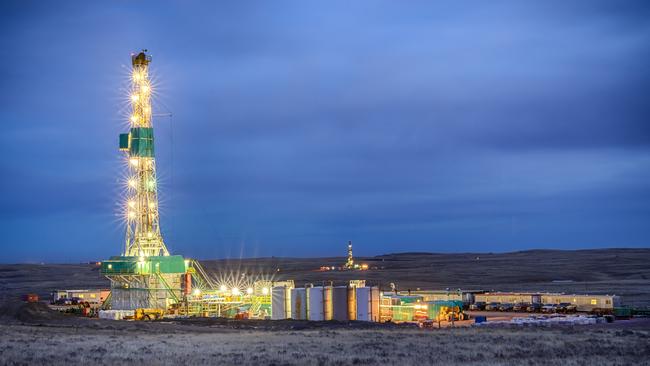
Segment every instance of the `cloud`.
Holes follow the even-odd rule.
[[[11,227],[27,227],[31,219],[42,224],[42,236],[9,235],[19,248],[11,254],[17,261],[43,246],[56,229],[81,230],[69,218],[84,216],[84,231],[109,232],[91,243],[98,254],[111,247],[118,253],[123,237],[118,219],[122,164],[116,149],[117,134],[126,130],[124,92],[130,52],[147,47],[153,55],[152,71],[156,82],[156,112],[173,112],[173,117],[155,119],[163,230],[175,249],[206,256],[241,252],[227,249],[244,245],[246,254],[332,255],[331,243],[354,239],[367,255],[404,250],[447,250],[449,242],[464,250],[502,250],[547,247],[646,245],[648,212],[637,205],[648,200],[647,178],[650,135],[648,127],[650,80],[646,62],[650,54],[650,7],[644,1],[500,2],[344,2],[308,3],[291,1],[219,3],[215,2],[143,2],[131,3],[2,3],[0,47],[10,55],[0,61],[0,116],[4,129],[0,139],[0,188],[0,228],[11,233]],[[67,251],[80,243],[57,241]]]

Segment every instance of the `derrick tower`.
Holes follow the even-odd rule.
[[[131,96],[132,112],[130,119],[130,133],[120,135],[120,149],[125,152],[128,159],[129,169],[129,176],[127,181],[128,195],[126,206],[126,217],[127,221],[126,240],[123,256],[168,256],[169,253],[164,243],[160,230],[158,206],[157,188],[151,101],[151,85],[148,72],[148,66],[152,59],[144,51],[136,55],[132,55]]]
[[[125,203],[126,229],[126,238],[122,255],[113,257],[101,263],[101,273],[111,281],[110,307],[114,309],[129,310],[140,308],[151,308],[168,309],[175,304],[179,303],[188,292],[191,286],[190,276],[193,270],[191,262],[178,255],[171,255],[164,244],[159,225],[158,203],[151,101],[152,87],[147,69],[152,58],[144,51],[131,56],[132,66],[130,100],[132,107],[129,132],[119,135],[119,149],[125,152],[129,168],[127,179],[127,198]]]
[[[350,240],[348,243],[348,249],[347,260],[345,264],[345,268],[348,269],[353,269],[354,267],[354,262],[352,250],[352,243]]]

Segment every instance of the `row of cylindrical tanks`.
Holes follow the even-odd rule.
[[[379,321],[380,292],[378,287],[325,286],[310,286],[303,288],[294,288],[282,286],[272,287],[271,310],[271,316],[272,320],[289,319],[318,321],[331,320],[346,321],[350,320],[367,321]]]

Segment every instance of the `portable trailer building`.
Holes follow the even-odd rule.
[[[70,290],[56,290],[52,292],[52,302],[56,303],[58,301],[64,299],[71,299],[76,298],[80,301],[87,302],[91,304],[101,304],[107,299],[110,294],[110,289],[72,289]]]
[[[409,292],[405,291],[401,291],[396,294],[403,298],[414,297],[423,301],[453,300],[462,300],[462,293],[454,291],[436,291],[421,290],[417,291],[411,291]]]
[[[517,293],[497,292],[495,293],[489,293],[475,294],[475,301],[488,303],[492,302],[501,303],[532,303],[553,304],[568,303],[576,305],[578,311],[590,312],[591,311],[611,311],[615,307],[620,306],[620,298],[615,295],[597,295],[575,294],[553,293]]]
[[[413,295],[387,294],[389,295],[384,294],[382,297],[382,305],[391,305],[395,306],[412,304],[421,302],[425,301],[423,296],[419,295]]]
[[[497,292],[494,293],[478,293],[474,295],[475,302],[496,303],[509,303],[513,304],[520,303],[543,303],[540,293],[517,293]]]
[[[570,303],[576,305],[577,311],[592,312],[602,311],[607,312],[613,311],[614,307],[620,307],[620,297],[615,295],[597,295],[575,294],[542,294],[542,299],[543,303],[551,304]]]

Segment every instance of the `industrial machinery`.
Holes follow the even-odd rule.
[[[381,321],[402,322],[408,322],[415,321],[420,323],[433,321],[437,322],[442,321],[450,321],[463,320],[468,317],[463,311],[463,304],[462,300],[443,300],[423,301],[423,296],[419,295],[414,295],[410,296],[404,295],[389,295],[385,294],[382,298],[380,307]]]
[[[156,168],[154,154],[154,140],[151,101],[152,87],[149,79],[148,66],[151,61],[151,57],[145,54],[146,50],[132,57],[132,88],[130,98],[132,106],[132,113],[129,119],[131,124],[130,133],[120,134],[120,149],[126,153],[129,170],[129,175],[127,179],[128,195],[125,210],[127,222],[126,238],[124,256],[133,257],[170,256],[165,245],[160,230],[157,191]]]
[[[434,301],[431,301],[426,304],[428,312],[428,318],[432,320],[439,321],[449,321],[464,320],[466,316],[463,311],[463,306],[462,301],[454,300],[438,300]]]
[[[346,262],[344,266],[345,269],[354,269],[354,262],[352,248],[352,243],[350,240],[348,243],[348,249],[347,258]]]
[[[190,269],[190,262],[179,255],[170,255],[162,237],[159,219],[157,186],[151,101],[152,89],[148,68],[151,58],[145,51],[132,55],[131,89],[129,99],[131,103],[130,132],[119,135],[119,147],[125,154],[128,171],[125,184],[126,190],[126,198],[124,206],[124,216],[126,224],[126,235],[123,254],[101,262],[101,271],[111,282],[110,308],[121,310],[134,310],[140,308],[159,308],[166,309],[171,305],[180,301],[183,295],[181,287],[183,277]]]
[[[134,315],[134,319],[137,320],[155,320],[160,319],[162,318],[164,314],[164,310],[162,309],[150,309],[140,308],[135,310]]]
[[[216,284],[198,262],[179,255],[171,255],[163,239],[160,226],[151,99],[153,90],[149,75],[150,57],[145,50],[131,56],[132,69],[131,76],[129,131],[119,135],[119,149],[124,152],[127,169],[125,184],[124,220],[127,226],[123,253],[101,262],[101,273],[111,281],[110,295],[102,305],[103,310],[136,310],[135,318],[159,318],[159,310],[164,313],[188,316],[222,316],[233,317],[238,311],[246,309],[251,315],[268,313],[270,305],[270,287],[266,285],[261,286],[251,283],[252,287],[240,289],[236,282],[227,287],[222,283]]]

